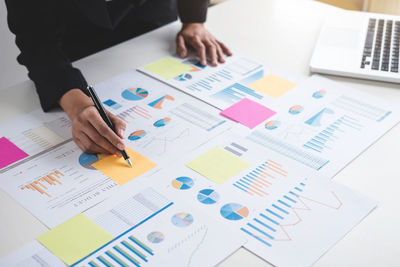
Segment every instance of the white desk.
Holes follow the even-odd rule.
[[[281,67],[305,77],[309,75],[308,64],[324,17],[338,9],[313,1],[291,0],[231,0],[226,3],[210,8],[207,26],[215,35],[233,48],[263,62]],[[349,186],[380,201],[378,208],[317,262],[316,266],[392,266],[399,265],[400,245],[400,213],[398,196],[400,192],[400,126],[397,126],[355,160],[333,179]],[[177,22],[79,61],[75,65],[81,69],[89,82],[93,84],[111,77],[128,69],[133,69],[171,53],[175,51],[174,38],[181,25]],[[4,193],[0,191],[0,258],[29,242],[47,230],[42,224]],[[27,81],[20,84],[0,91],[0,122],[14,118],[39,107],[39,102],[31,82]],[[400,85],[344,78],[331,77],[345,84],[384,98],[391,102],[400,104]],[[224,261],[220,266],[268,266],[268,264],[243,248]]]

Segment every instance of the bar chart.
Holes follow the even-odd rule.
[[[245,137],[255,143],[259,144],[272,150],[283,155],[284,155],[301,163],[316,170],[319,170],[329,163],[329,160],[323,158],[312,154],[302,149],[296,147],[288,143],[284,142],[279,139],[263,133],[259,131],[253,131],[250,135]]]
[[[334,146],[336,141],[340,140],[343,136],[352,132],[353,134],[361,131],[364,126],[360,124],[358,120],[349,116],[344,115],[328,126],[304,144],[303,147],[320,153],[326,149],[330,149]]]
[[[236,188],[252,196],[256,196],[263,197],[268,195],[268,188],[273,184],[275,179],[282,178],[286,177],[288,173],[280,164],[271,160],[269,160],[264,162],[260,165],[256,167],[251,171],[236,181],[233,185]]]
[[[149,119],[152,118],[152,117],[148,110],[140,106],[135,106],[133,107],[128,109],[116,115],[118,117],[126,122],[128,122],[136,118],[140,117],[145,119]]]
[[[25,190],[27,189],[32,191],[37,192],[50,198],[51,196],[47,191],[51,185],[52,186],[60,185],[62,184],[60,180],[58,179],[64,176],[64,174],[58,170],[55,170],[55,171],[36,179],[33,181],[21,187],[21,190]]]

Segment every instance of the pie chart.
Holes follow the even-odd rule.
[[[90,170],[94,170],[96,169],[92,166],[91,165],[99,160],[98,156],[94,154],[90,154],[82,153],[79,157],[79,164],[83,167]]]
[[[163,241],[165,237],[163,233],[156,231],[149,233],[147,236],[148,241],[152,243],[159,243]]]
[[[153,124],[156,127],[162,127],[168,124],[168,122],[172,119],[168,117],[165,117],[165,118],[158,120]]]
[[[293,115],[296,115],[302,112],[305,109],[300,105],[294,105],[296,106],[292,106],[289,110],[289,113]]]
[[[218,193],[215,190],[211,189],[204,189],[200,191],[199,192],[197,196],[198,201],[199,201],[204,204],[209,205],[214,204],[218,201],[220,197]]]
[[[183,228],[184,227],[186,227],[192,224],[194,220],[193,216],[190,214],[185,212],[181,212],[176,214],[171,218],[171,221],[175,226]]]
[[[322,89],[321,90],[314,92],[312,96],[313,98],[318,99],[323,98],[326,94],[326,90]]]
[[[194,182],[192,178],[181,176],[183,177],[179,177],[173,180],[172,181],[171,183],[174,188],[180,190],[186,190],[192,188],[194,184]]]
[[[240,220],[248,216],[249,212],[248,208],[237,203],[230,203],[223,206],[220,211],[220,214],[226,219],[235,221]]]
[[[121,94],[124,99],[134,101],[142,100],[148,96],[148,91],[142,88],[128,88],[123,91],[122,94]]]
[[[281,125],[281,122],[277,120],[270,120],[272,121],[268,121],[265,125],[265,128],[268,130],[273,130],[277,128]]]
[[[131,133],[128,137],[129,140],[133,141],[138,140],[145,136],[146,135],[146,131],[142,130],[137,130],[139,131],[135,131]]]

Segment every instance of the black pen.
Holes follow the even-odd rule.
[[[106,123],[113,131],[115,134],[116,132],[115,127],[109,118],[104,108],[92,86],[88,86],[87,89],[91,98],[92,99],[94,103],[96,108],[100,114],[102,118]],[[122,150],[120,151],[126,161],[129,165],[131,168],[132,166],[132,164],[129,158],[129,156],[126,152],[125,150]]]

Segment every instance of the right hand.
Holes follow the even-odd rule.
[[[124,133],[126,126],[125,122],[114,115],[107,111],[109,117],[113,124],[118,134],[115,134],[104,121],[95,107],[92,100],[79,89],[72,89],[66,93],[60,98],[59,103],[72,121],[72,134],[74,142],[80,147],[83,152],[88,153],[97,153],[114,154],[120,157],[122,156],[120,150],[124,150],[125,146],[123,141]]]

